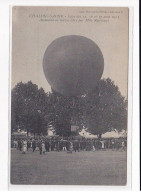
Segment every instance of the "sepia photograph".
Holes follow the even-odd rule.
[[[129,38],[129,9],[126,7],[64,7],[30,6],[12,6],[11,39],[11,106],[10,137],[10,185],[72,185],[113,186],[126,186],[127,182],[128,118],[128,90]]]

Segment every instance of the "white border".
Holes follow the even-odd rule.
[[[1,96],[2,100],[1,101],[0,118],[2,122],[1,127],[2,132],[0,136],[0,152],[2,155],[0,158],[0,167],[2,167],[0,170],[0,189],[7,190],[8,186],[8,135],[8,106],[7,102],[8,96],[8,92],[7,85],[8,87],[9,63],[9,5],[26,5],[40,6],[44,5],[49,6],[101,6],[109,7],[116,6],[121,7],[119,6],[132,7],[134,10],[134,17],[132,21],[132,25],[134,22],[133,34],[134,34],[133,45],[134,50],[130,47],[130,55],[133,51],[133,70],[129,69],[129,74],[132,78],[133,73],[133,99],[131,98],[129,102],[131,102],[129,105],[132,109],[132,99],[133,101],[133,112],[131,110],[131,116],[133,114],[133,123],[130,119],[128,124],[133,126],[133,134],[129,132],[128,137],[132,138],[132,190],[139,190],[139,110],[139,74],[138,76],[139,68],[139,43],[138,45],[139,39],[139,35],[138,18],[139,14],[138,9],[138,0],[100,0],[102,1],[96,0],[86,0],[88,1],[83,0],[79,1],[80,0],[70,0],[72,1],[58,0],[40,0],[40,2],[37,0],[30,0],[26,1],[22,0],[0,0],[0,17],[1,27],[0,34],[1,32],[0,40],[1,44],[0,45],[1,50],[0,61],[1,65],[0,66],[2,74],[0,77],[1,89]],[[32,187],[27,186],[20,186],[15,188],[12,186],[14,190],[22,190],[24,189],[33,190],[33,187],[36,190],[68,190],[82,190],[86,191],[91,190],[113,190],[130,189],[130,186],[127,185],[126,187],[115,186],[111,187],[107,186],[106,187],[102,186],[103,187],[97,186],[80,186],[82,187],[74,186],[73,187],[67,186],[47,186],[43,187],[39,186],[32,186]],[[128,90],[128,95],[132,93],[132,82]],[[128,165],[131,166],[131,161],[127,160],[129,161]],[[130,29],[130,38],[132,35],[132,33]],[[131,38],[130,40],[130,45],[132,45]],[[131,62],[132,58],[129,57]],[[130,62],[128,66],[131,66]],[[131,143],[129,146],[131,149]],[[130,153],[128,153],[129,158]],[[131,176],[129,181],[131,181]],[[131,173],[131,171],[127,173]]]

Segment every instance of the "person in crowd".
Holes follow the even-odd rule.
[[[88,139],[86,139],[86,147],[85,151],[88,151],[89,149]]]
[[[59,153],[60,149],[60,141],[58,139],[56,142],[56,151],[58,151]]]
[[[125,152],[127,148],[127,139],[124,140]]]
[[[49,152],[50,146],[49,140],[45,139],[45,146],[46,152]]]
[[[93,150],[93,142],[91,138],[89,141],[90,149],[90,151]]]
[[[111,142],[112,148],[113,151],[115,148],[115,142],[113,138]]]
[[[66,140],[63,140],[62,143],[62,150],[65,151],[67,150],[66,145],[67,141],[66,143]]]
[[[75,152],[78,151],[79,152],[80,151],[79,148],[79,141],[78,140],[74,140],[73,145],[73,147]]]
[[[111,149],[112,147],[112,142],[109,138],[108,143],[108,149]]]
[[[96,140],[94,141],[95,149],[98,150],[98,141]]]
[[[62,151],[63,149],[63,141],[62,139],[59,141],[60,149],[58,150]]]
[[[21,152],[22,150],[22,140],[19,139],[18,142],[18,148]]]
[[[72,153],[73,147],[73,145],[70,139],[69,141],[68,139],[67,144],[67,153]]]
[[[51,151],[54,151],[55,145],[54,140],[51,140]]]
[[[73,149],[73,144],[71,140],[70,142],[70,150],[72,153]]]
[[[11,143],[10,141],[11,145],[11,148],[14,148],[14,141],[11,137]]]
[[[83,147],[84,143],[83,140],[80,140],[80,150],[84,150],[84,145]]]
[[[66,150],[69,151],[70,151],[70,141],[68,140],[66,140]]]
[[[45,150],[46,152],[45,147],[45,142],[43,140],[41,145],[42,149],[42,154],[45,154]]]
[[[33,139],[32,143],[32,147],[33,153],[35,151],[36,147],[36,143],[35,139]]]
[[[14,149],[15,148],[18,148],[18,143],[16,139],[13,141],[14,146],[13,144]]]
[[[101,143],[101,149],[105,149],[105,142],[104,141],[100,141]]]
[[[118,140],[115,141],[115,146],[116,150],[119,150],[120,148],[120,141]]]
[[[93,139],[92,144],[92,149],[94,153],[96,150],[95,145],[95,141]]]
[[[108,140],[105,140],[105,149],[108,149]]]
[[[121,151],[125,151],[125,142],[126,141],[122,140],[121,145]]]
[[[26,154],[27,150],[27,142],[25,138],[22,143],[22,153],[25,154]]]
[[[42,141],[40,140],[38,140],[38,147],[40,152],[40,156],[42,153]]]
[[[29,150],[30,146],[30,139],[28,139],[27,142],[27,152]]]
[[[102,144],[100,140],[98,140],[98,146],[100,150],[102,148]]]
[[[30,148],[32,148],[32,144],[33,140],[31,137],[30,142]]]

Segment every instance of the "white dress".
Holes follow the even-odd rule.
[[[27,142],[25,140],[23,143],[23,147],[22,148],[24,154],[27,150]]]
[[[101,141],[102,145],[102,149],[104,149],[104,141]]]
[[[73,149],[73,144],[74,143],[70,142],[70,151],[74,150]]]
[[[45,150],[45,145],[46,144],[42,143],[42,151],[43,153],[47,150]]]

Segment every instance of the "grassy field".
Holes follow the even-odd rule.
[[[105,151],[101,151],[91,152],[87,151],[77,152],[73,152],[72,154],[64,152],[54,152],[46,153],[46,155],[39,155],[39,150],[32,154],[32,151],[28,151],[25,155],[20,152],[21,151],[13,150],[11,152],[11,184],[26,184],[31,185],[35,184],[50,185],[126,185],[126,152],[114,151],[109,150]]]

